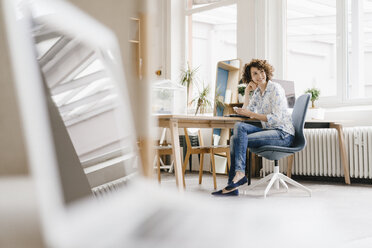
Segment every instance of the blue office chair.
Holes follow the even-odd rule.
[[[249,148],[252,152],[267,159],[275,161],[275,165],[273,173],[261,179],[255,184],[246,187],[246,191],[266,182],[270,182],[269,183],[264,192],[264,198],[275,182],[275,186],[278,190],[280,182],[288,191],[288,187],[286,182],[306,191],[307,191],[311,197],[311,190],[279,172],[278,160],[303,150],[306,144],[306,140],[303,132],[306,113],[309,105],[310,94],[306,94],[301,96],[296,100],[292,115],[292,120],[295,130],[295,137],[292,146],[290,147],[271,146],[269,145],[256,148]]]

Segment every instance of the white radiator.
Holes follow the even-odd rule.
[[[305,129],[304,131],[307,142],[305,149],[295,154],[292,170],[293,175],[315,176],[338,177],[343,177],[344,173],[341,163],[341,157],[339,147],[338,135],[336,129]],[[345,144],[349,165],[350,177],[355,178],[372,179],[372,127],[354,127],[352,128],[344,128]],[[263,158],[263,169],[265,173],[269,173],[273,171],[273,162]],[[279,160],[279,165],[281,173],[286,173],[287,169],[287,158]]]
[[[128,180],[129,180],[138,174],[136,173],[134,173],[127,176],[108,183],[103,184],[99,186],[92,188],[92,192],[94,196],[98,198],[107,196],[107,195],[119,190],[120,190],[120,188],[126,185]]]

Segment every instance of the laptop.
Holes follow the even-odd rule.
[[[228,115],[223,116],[226,117],[234,117],[245,118],[250,119],[250,117],[242,115],[236,114],[230,114]]]
[[[44,241],[47,247],[150,247],[222,247],[233,246],[241,241],[245,235],[229,227],[231,223],[237,224],[241,216],[226,210],[222,204],[216,204],[207,199],[192,195],[180,195],[176,192],[159,188],[156,183],[142,179],[133,121],[125,78],[116,37],[110,30],[67,2],[63,1],[23,0],[3,0],[8,38],[16,88],[32,176],[36,185]]]

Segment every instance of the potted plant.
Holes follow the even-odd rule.
[[[239,84],[238,87],[238,102],[240,103],[244,103],[244,96],[245,94],[246,84]]]
[[[189,104],[190,86],[194,83],[196,75],[196,73],[199,68],[199,67],[192,69],[190,67],[188,63],[187,64],[187,69],[182,69],[181,71],[180,80],[180,84],[187,87],[187,107]]]
[[[312,104],[311,108],[315,108],[315,101],[319,99],[320,94],[320,90],[318,88],[312,87],[314,88],[310,88],[305,91],[305,93],[310,93],[311,95],[311,100]]]
[[[190,102],[192,103],[196,102],[196,107],[195,116],[198,112],[199,110],[200,114],[204,114],[209,106],[210,108],[211,106],[211,102],[209,98],[208,97],[209,91],[210,93],[210,89],[209,85],[205,86],[205,88],[203,84],[203,89],[200,91],[199,89],[199,95]]]
[[[312,103],[312,105],[310,109],[309,108],[306,117],[307,120],[315,119],[318,120],[322,120],[324,119],[325,111],[324,109],[315,107],[315,101],[319,99],[320,95],[320,90],[317,88],[313,87],[306,90],[305,93],[309,93],[311,94],[311,98],[310,99]]]

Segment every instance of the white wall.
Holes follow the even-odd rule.
[[[252,58],[267,59],[274,66],[275,70],[274,74],[275,78],[282,79],[285,73],[284,70],[284,65],[285,61],[283,56],[284,52],[283,48],[285,44],[285,37],[281,28],[284,24],[282,17],[284,13],[281,11],[277,11],[284,8],[283,2],[286,0],[238,0],[237,3],[238,8],[237,15],[238,22],[237,25],[237,57],[242,60],[243,64],[248,63]]]
[[[338,122],[342,124],[344,127],[363,126],[372,126],[372,106],[354,106],[350,107],[327,108],[325,111],[325,119],[329,120],[333,120]]]
[[[257,44],[255,32],[256,32],[256,15],[259,13],[256,13],[255,0],[238,0],[237,3],[237,57],[242,60],[243,64],[249,62],[252,58],[256,58],[257,54],[256,46]]]
[[[286,60],[285,55],[286,37],[284,34],[285,30],[281,29],[285,26],[285,18],[284,20],[285,12],[285,6],[284,4],[285,0],[268,0],[267,7],[268,20],[267,27],[267,39],[268,43],[267,48],[267,57],[270,62],[275,68],[275,78],[281,79],[285,79],[285,66]],[[281,9],[283,11],[277,11]]]
[[[166,78],[166,41],[167,43],[166,34],[166,19],[167,15],[166,2],[165,0],[147,0],[143,5],[141,10],[141,14],[145,19],[144,27],[146,33],[144,34],[146,42],[145,47],[146,45],[145,52],[143,59],[147,63],[147,76],[149,80],[157,80]],[[162,70],[162,74],[159,76],[154,73],[158,70]]]
[[[178,81],[180,73],[180,69],[183,69],[185,65],[186,43],[185,29],[186,27],[184,10],[185,12],[185,1],[179,1],[165,0],[166,2],[167,15],[166,34],[166,44],[167,49],[166,64],[166,78],[170,79],[174,82]]]

